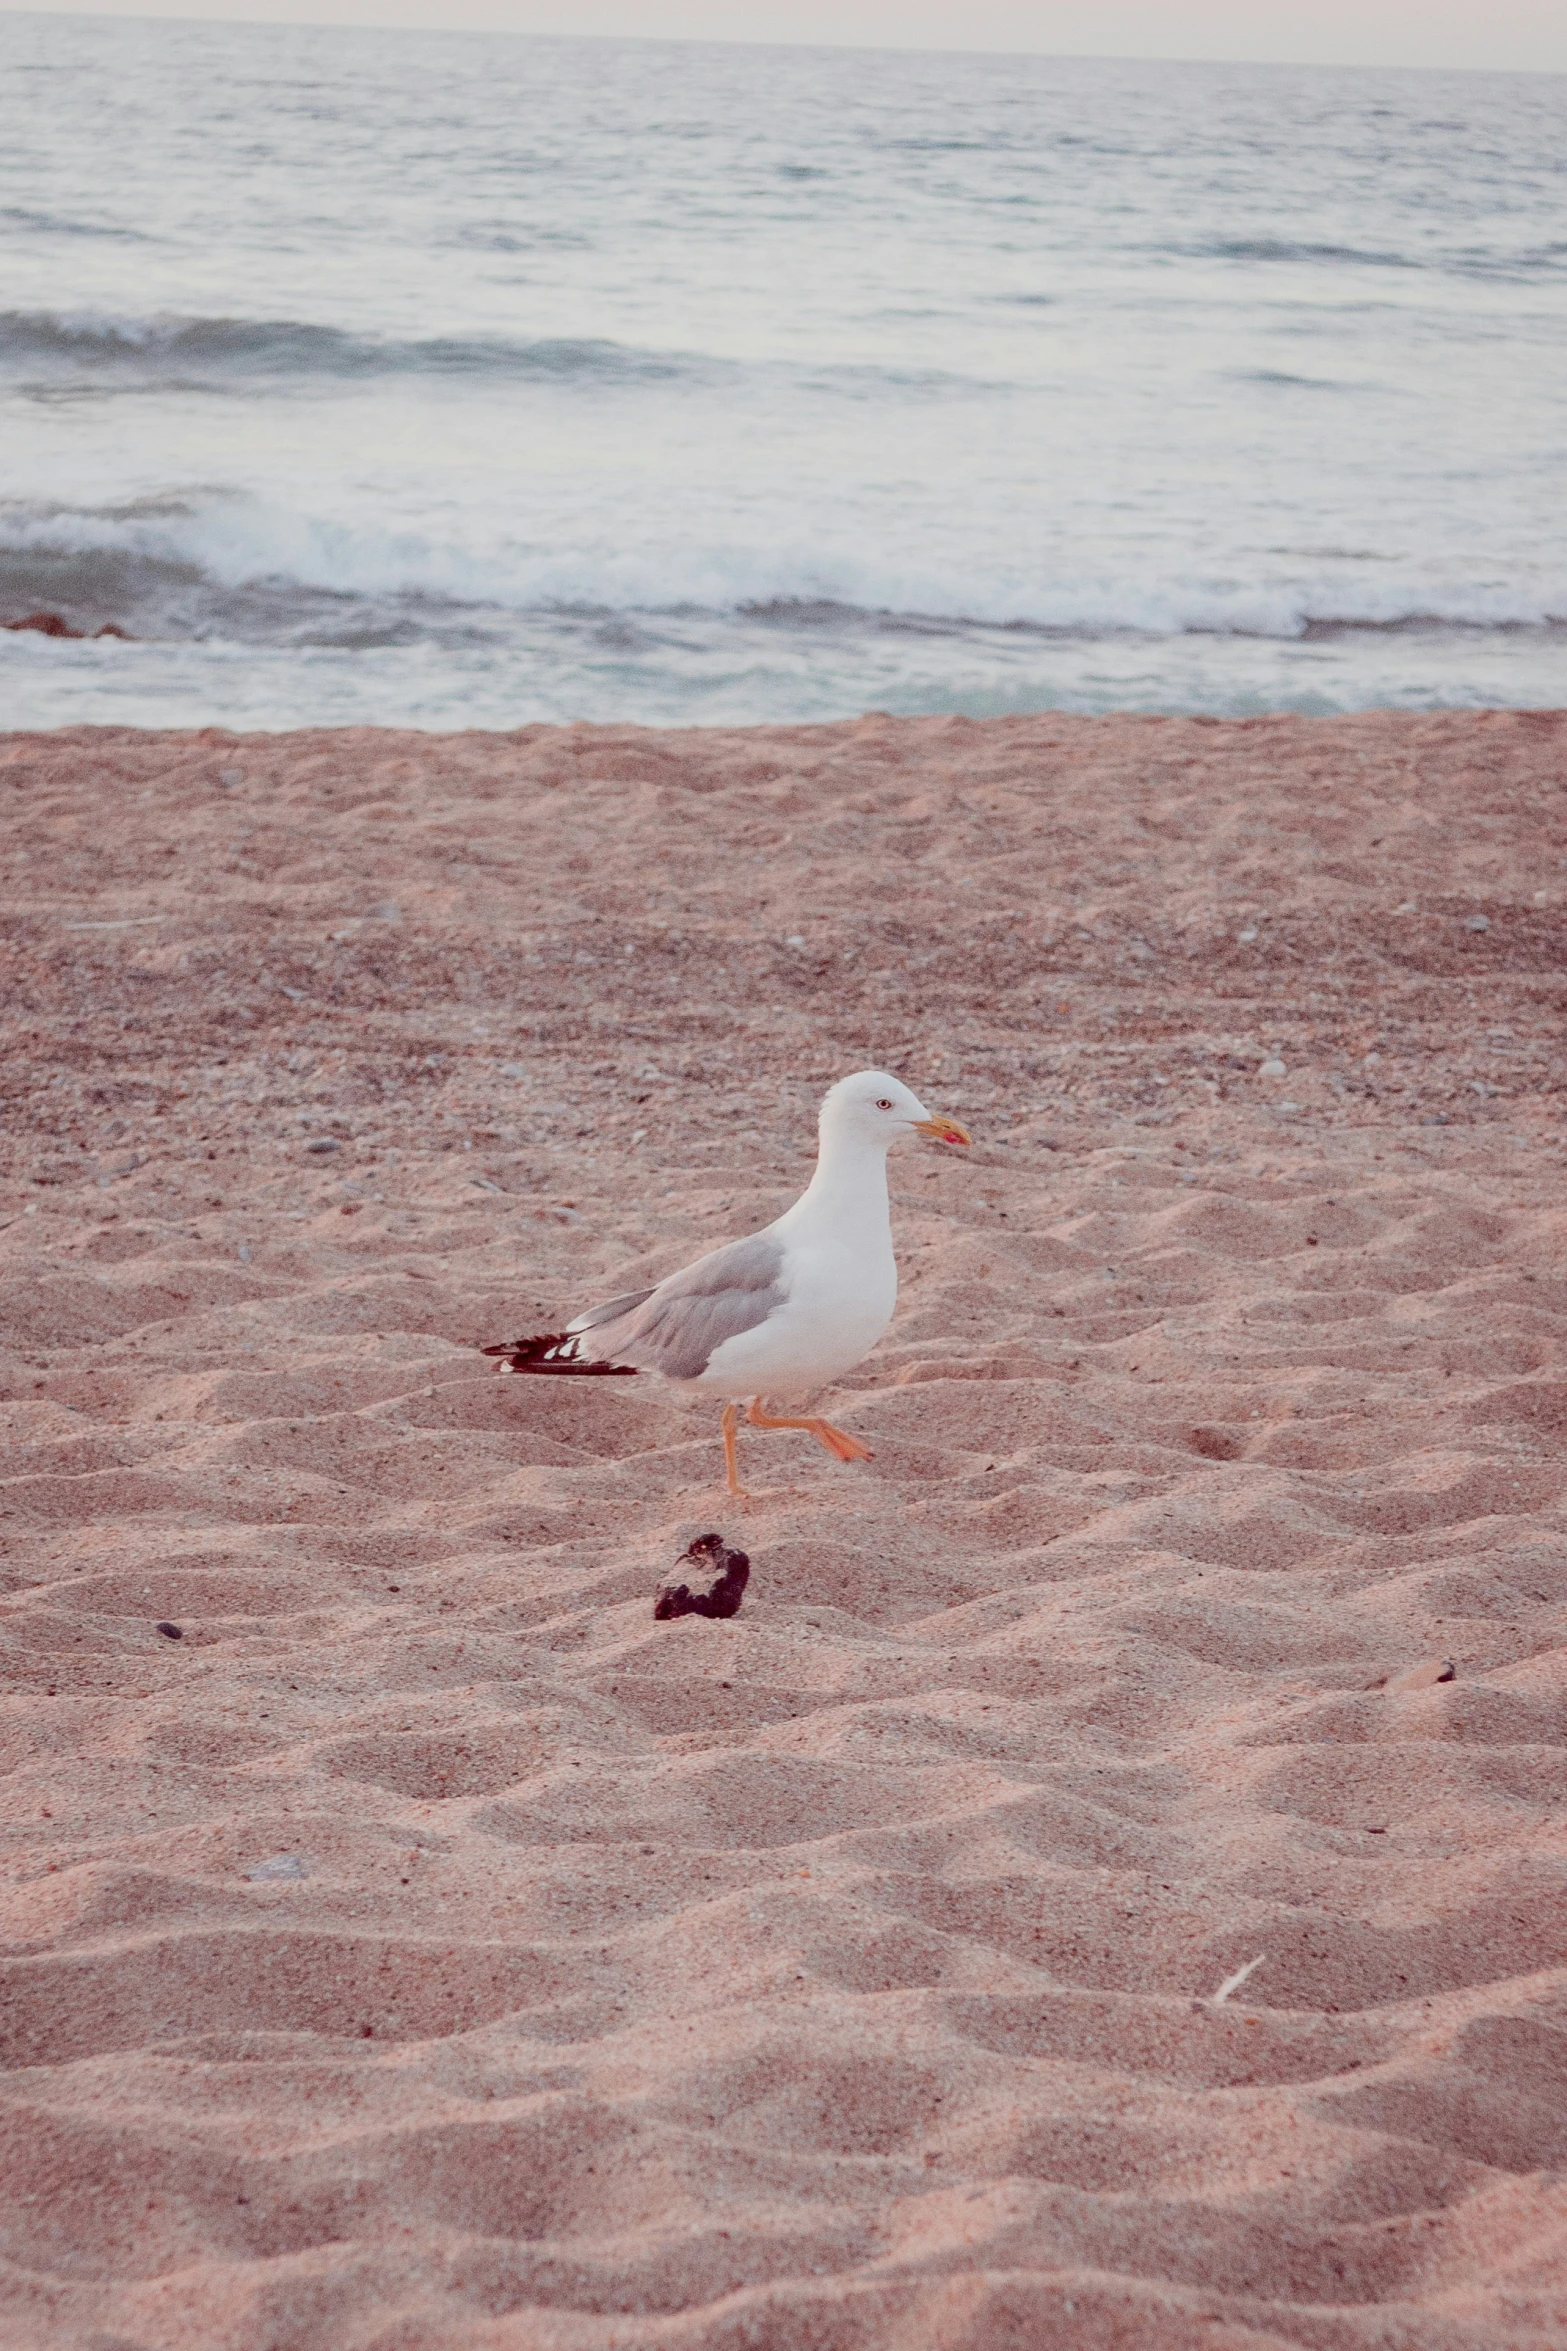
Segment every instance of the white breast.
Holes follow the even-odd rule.
[[[697,1384],[726,1396],[770,1395],[781,1399],[805,1394],[836,1380],[862,1360],[888,1327],[896,1303],[897,1273],[889,1233],[878,1252],[806,1245],[789,1247],[785,1267],[789,1292],[785,1303],[756,1328],[722,1343]]]
[[[728,1397],[770,1396],[782,1400],[807,1394],[842,1376],[862,1360],[888,1327],[896,1303],[897,1272],[891,1237],[884,1142],[873,1146],[838,1143],[830,1152],[825,1141],[814,1178],[804,1195],[767,1232],[783,1249],[784,1300],[762,1323],[718,1345],[697,1385]]]

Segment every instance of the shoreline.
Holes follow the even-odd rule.
[[[1545,2350],[1567,2313],[1560,1746],[1567,1692],[1567,1209],[1567,712],[1292,718],[860,719],[810,727],[0,734],[0,1658],[11,1728],[0,1779],[14,2245],[0,2310],[58,2344],[401,2340],[465,2351],[721,2351],[743,2339],[856,2351],[1062,2339],[1151,2351],[1496,2338]],[[779,1212],[808,1174],[821,1087],[875,1060],[975,1133],[969,1158],[899,1153],[891,1172],[902,1294],[892,1333],[832,1403],[876,1457],[851,1471],[792,1436],[749,1440],[745,1515],[724,1504],[715,1413],[638,1381],[514,1380],[476,1346],[662,1272]],[[655,1589],[708,1528],[750,1555],[740,1614],[654,1623]]]

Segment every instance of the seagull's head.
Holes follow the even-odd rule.
[[[930,1113],[911,1089],[885,1071],[869,1070],[850,1075],[833,1086],[823,1100],[819,1123],[822,1142],[851,1140],[884,1148],[904,1134],[915,1133],[945,1144],[968,1146],[972,1138],[957,1121]]]

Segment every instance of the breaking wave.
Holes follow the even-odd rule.
[[[471,337],[455,336],[403,339],[367,336],[305,321],[171,315],[128,317],[14,310],[0,313],[0,365],[186,379],[208,375],[358,379],[402,374],[612,382],[710,373],[713,363],[686,356],[636,349],[605,339]]]
[[[1345,631],[1513,630],[1567,627],[1567,573],[1550,588],[1469,586],[1437,596],[1417,577],[1370,579],[1350,560],[1272,584],[1047,572],[1033,577],[989,563],[970,579],[854,549],[769,537],[766,544],[625,544],[612,529],[545,551],[496,527],[487,535],[437,537],[415,528],[322,520],[217,487],[96,507],[12,500],[0,503],[0,614],[52,603],[113,618],[147,635],[273,637],[284,630],[341,632],[327,605],[401,607],[399,628],[442,630],[460,617],[482,613],[735,614],[791,631],[886,629],[933,632],[974,629],[1081,635],[1249,635],[1282,639],[1326,638]]]

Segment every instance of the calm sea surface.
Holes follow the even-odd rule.
[[[136,642],[0,634],[0,723],[511,725],[533,719],[812,720],[865,710],[1258,710],[1567,702],[1567,79],[907,55],[78,20],[0,15],[0,619],[44,607]]]

